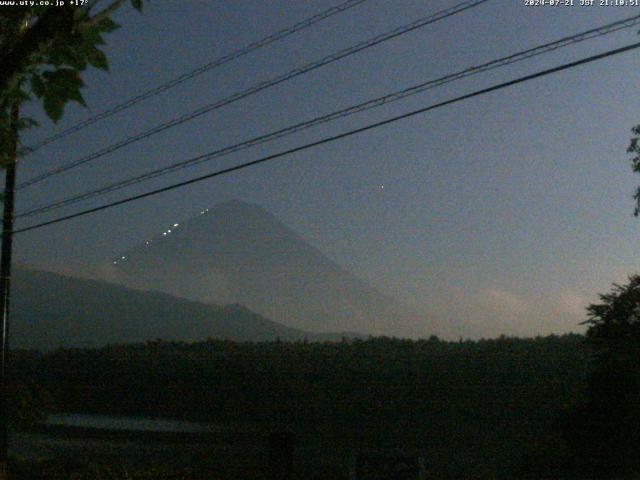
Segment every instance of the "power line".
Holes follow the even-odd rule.
[[[38,183],[55,175],[62,173],[113,152],[128,145],[147,138],[173,127],[194,119],[212,111],[235,102],[309,72],[327,65],[402,35],[457,14],[486,2],[490,0],[468,0],[455,6],[420,19],[347,48],[316,61],[255,85],[246,90],[239,92],[157,126],[151,129],[129,137],[86,156],[32,178],[17,185],[18,190]]]
[[[34,152],[44,146],[66,137],[71,134],[94,124],[119,112],[127,109],[149,98],[153,97],[202,74],[269,45],[283,39],[333,16],[366,2],[368,0],[350,0],[330,8],[322,12],[307,18],[291,26],[281,30],[239,49],[194,69],[145,92],[129,99],[109,109],[103,111],[56,134],[46,138],[24,149],[26,154]]]
[[[34,216],[133,185],[242,150],[299,132],[320,124],[326,123],[387,104],[457,80],[515,63],[587,40],[605,35],[640,24],[640,14],[551,42],[547,43],[451,74],[431,80],[324,115],[302,122],[202,155],[120,181],[17,214],[16,218]]]
[[[82,216],[149,197],[229,173],[240,170],[325,144],[329,143],[377,128],[439,108],[538,78],[629,51],[640,48],[640,42],[632,44],[555,67],[547,69],[509,81],[498,84],[422,108],[345,132],[270,155],[248,162],[200,176],[164,187],[92,208],[27,227],[12,231],[14,233],[22,233]]]

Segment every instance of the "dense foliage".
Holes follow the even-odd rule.
[[[157,342],[125,346],[112,346],[97,350],[69,349],[49,353],[17,352],[14,374],[44,386],[51,393],[60,411],[128,415],[158,416],[212,421],[241,428],[249,426],[293,430],[308,443],[319,443],[325,456],[362,446],[411,448],[426,452],[431,472],[446,477],[472,473],[498,476],[513,471],[527,450],[544,441],[559,408],[569,408],[582,394],[588,356],[581,336],[573,335],[532,339],[501,338],[496,340],[445,342],[433,339],[416,341],[379,338],[331,343],[238,343],[214,340],[192,344]]]
[[[81,74],[89,65],[104,70],[108,69],[107,57],[101,49],[104,42],[103,35],[114,30],[119,26],[109,17],[127,0],[112,0],[101,8],[97,7],[99,2],[95,0],[80,0],[75,7],[68,2],[64,8],[51,2],[22,2],[18,5],[0,8],[0,167],[11,160],[16,132],[36,125],[33,120],[21,118],[17,125],[13,125],[12,114],[19,105],[35,97],[41,102],[48,117],[55,121],[59,120],[67,103],[73,101],[86,105],[80,90],[84,85]],[[139,11],[142,7],[142,0],[131,0],[131,4]]]
[[[564,427],[571,455],[576,467],[588,472],[596,472],[600,478],[640,474],[640,276],[631,276],[627,285],[615,285],[611,293],[600,296],[601,303],[590,305],[589,310],[587,341],[595,355],[589,375],[586,401],[566,419]]]

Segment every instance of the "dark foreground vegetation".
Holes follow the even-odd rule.
[[[434,338],[416,341],[382,338],[326,343],[239,343],[217,340],[189,344],[157,341],[144,344],[111,346],[100,349],[66,349],[44,354],[26,351],[14,353],[14,380],[21,385],[17,422],[34,425],[41,410],[116,415],[163,417],[211,422],[219,427],[197,456],[194,445],[185,464],[193,469],[223,455],[213,444],[226,443],[227,453],[235,448],[240,455],[228,463],[218,462],[208,474],[182,473],[167,478],[250,478],[251,469],[261,478],[259,445],[269,432],[285,432],[296,440],[295,463],[298,478],[346,478],[347,465],[355,452],[387,451],[412,452],[425,456],[428,478],[561,478],[572,479],[636,478],[640,477],[640,276],[635,276],[589,307],[586,336],[570,335],[531,339],[501,338],[493,340],[444,342]],[[160,459],[178,459],[178,450],[169,448]],[[105,478],[126,478],[130,475],[111,471]],[[15,465],[16,470],[41,467],[32,463]],[[75,465],[79,476],[90,467]],[[164,478],[157,473],[138,478]],[[154,466],[162,468],[162,462],[153,459]],[[22,478],[35,478],[26,470]]]
[[[213,422],[239,431],[294,431],[301,455],[314,462],[344,466],[354,450],[395,449],[420,452],[427,461],[428,473],[436,478],[475,477],[508,477],[519,469],[525,457],[539,453],[543,445],[559,441],[550,436],[558,413],[572,409],[584,396],[589,355],[582,336],[570,335],[530,339],[505,338],[482,341],[443,342],[436,339],[413,341],[379,338],[331,343],[238,343],[214,340],[192,344],[152,342],[146,344],[113,346],[97,350],[71,349],[48,353],[16,352],[14,364],[16,377],[43,388],[50,396],[49,403],[58,411],[118,415],[150,416]]]

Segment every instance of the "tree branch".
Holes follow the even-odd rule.
[[[56,38],[71,33],[78,23],[84,23],[90,26],[96,24],[109,17],[128,0],[113,0],[108,6],[93,16],[82,20],[78,19],[76,9],[62,9],[54,7],[48,9],[39,17],[35,23],[26,30],[19,42],[16,42],[15,47],[0,57],[0,96],[6,94],[12,82],[30,66],[35,55],[46,53],[47,49]],[[84,15],[88,15],[88,9],[84,11]]]
[[[15,47],[0,58],[0,95],[5,94],[8,88],[16,76],[24,72],[35,54],[43,53],[52,40],[58,35],[70,32],[73,27],[73,9],[54,8],[47,9],[33,26],[26,31]]]
[[[99,23],[102,19],[108,18],[119,8],[128,0],[114,0],[110,5],[105,8],[88,19],[87,21],[91,24]]]

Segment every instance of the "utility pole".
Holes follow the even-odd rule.
[[[2,336],[0,348],[0,386],[1,390],[0,409],[0,480],[8,480],[7,462],[8,458],[8,404],[7,359],[9,344],[9,319],[12,242],[14,211],[14,202],[19,113],[19,104],[16,100],[12,107],[11,114],[11,132],[12,136],[10,149],[8,153],[8,161],[5,167],[5,178],[4,203],[0,265],[0,310],[2,317]]]

